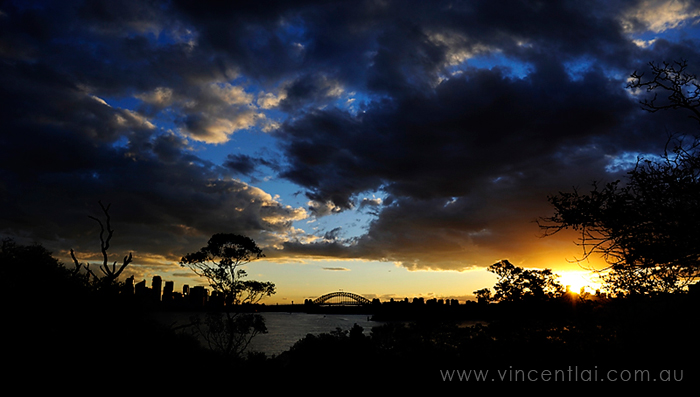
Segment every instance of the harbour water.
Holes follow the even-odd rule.
[[[339,328],[347,332],[355,323],[363,328],[365,334],[369,335],[372,327],[383,325],[383,322],[370,321],[370,315],[356,314],[312,314],[297,312],[290,313],[286,312],[266,312],[260,314],[264,317],[268,333],[257,335],[251,342],[248,350],[262,352],[269,356],[276,355],[291,348],[295,343],[309,334],[317,335],[323,333],[329,333]],[[190,316],[198,313],[167,312],[157,314],[159,320],[167,325],[177,326],[189,323]]]

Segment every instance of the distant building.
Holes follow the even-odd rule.
[[[212,291],[211,295],[209,297],[208,304],[211,306],[216,307],[220,307],[224,306],[224,298],[223,294],[219,291]]]
[[[164,302],[168,302],[168,303],[172,302],[173,298],[174,282],[172,281],[166,281],[165,284],[163,291],[162,297],[162,301]]]
[[[146,280],[142,280],[142,281],[135,284],[135,295],[140,298],[144,299],[149,296],[150,293],[150,289],[146,286]]]
[[[152,295],[154,300],[158,302],[161,300],[162,280],[160,276],[157,275],[152,278]]]
[[[208,299],[208,289],[202,286],[196,286],[189,289],[189,296],[190,304],[197,308],[205,306]]]
[[[134,276],[132,275],[125,280],[122,290],[122,294],[123,293],[127,295],[134,295],[135,291],[134,290]]]

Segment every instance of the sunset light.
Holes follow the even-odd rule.
[[[565,288],[568,287],[571,292],[579,294],[582,288],[586,293],[595,294],[596,290],[600,290],[601,286],[597,274],[586,271],[567,271],[560,273],[560,277],[558,280]]]
[[[608,26],[617,26],[615,36],[584,10],[557,9],[559,22],[570,18],[578,23],[556,23],[531,9],[514,5],[513,13],[538,26],[552,25],[549,33],[507,26],[496,16],[482,27],[435,25],[445,11],[438,7],[423,10],[431,16],[410,28],[392,23],[392,17],[365,27],[360,15],[323,8],[319,15],[288,5],[270,13],[264,24],[252,29],[230,8],[215,19],[192,2],[178,1],[148,16],[109,6],[86,6],[79,14],[50,1],[38,7],[18,5],[0,10],[4,20],[50,17],[51,40],[4,47],[3,94],[14,105],[4,139],[2,234],[22,242],[40,241],[67,262],[70,248],[83,252],[87,260],[100,257],[90,216],[99,214],[98,201],[111,204],[116,233],[111,249],[123,255],[133,251],[135,259],[125,274],[144,280],[156,275],[175,282],[176,288],[207,283],[177,265],[182,256],[203,246],[213,233],[230,232],[252,237],[266,255],[248,271],[277,283],[278,291],[266,303],[298,302],[344,286],[375,297],[436,295],[465,300],[474,299],[472,291],[485,287],[477,274],[504,257],[524,268],[550,268],[565,275],[562,282],[577,293],[583,285],[592,292],[600,286],[576,271],[583,252],[572,229],[543,239],[536,220],[553,214],[548,195],[622,178],[640,158],[658,160],[667,137],[663,131],[686,131],[695,127],[686,118],[640,112],[644,89],[627,89],[633,71],[646,69],[650,60],[668,60],[667,44],[679,37],[695,37],[700,13],[684,2],[656,1],[606,7]],[[55,77],[45,81],[23,69],[43,64]],[[278,43],[246,37],[259,29],[269,33]],[[602,269],[601,257],[590,256],[584,266]],[[566,41],[570,37],[590,37],[596,45]],[[323,32],[328,17],[336,21],[337,32]],[[53,82],[73,78],[73,90]],[[66,185],[80,192],[80,201],[66,193]],[[424,32],[421,40],[401,29]],[[691,48],[673,47],[681,58]],[[324,38],[338,36],[333,50]],[[460,280],[462,291],[446,280]],[[100,20],[108,14],[121,23]],[[15,37],[25,37],[18,23]],[[76,31],[62,28],[69,21]],[[571,25],[584,30],[573,34]]]
[[[615,299],[645,302],[672,297],[655,307],[661,313],[675,313],[697,304],[692,295],[700,275],[700,133],[700,1],[696,0],[435,0],[359,0],[353,1],[213,0],[13,0],[0,3],[0,236],[6,261],[29,255],[21,273],[3,273],[3,284],[14,284],[17,301],[34,290],[33,280],[44,274],[81,289],[76,300],[104,292],[157,312],[162,322],[236,358],[244,357],[252,335],[285,339],[267,355],[278,355],[312,332],[301,326],[290,336],[279,330],[319,322],[332,331],[332,349],[309,337],[303,347],[320,354],[314,358],[286,357],[295,368],[317,368],[344,358],[322,356],[328,352],[402,348],[398,363],[414,352],[426,362],[439,361],[444,348],[458,353],[449,364],[467,366],[522,344],[522,357],[589,357],[577,349],[588,343],[630,350],[637,359],[650,341],[634,339],[633,329],[648,329],[653,316],[628,318],[625,305],[602,307]],[[418,319],[440,328],[433,336],[415,338],[396,329],[376,333],[372,344],[362,338],[379,322],[402,324]],[[61,294],[63,284],[42,279],[50,296],[27,300],[35,313],[52,311],[42,306]],[[531,328],[518,336],[498,334],[547,317],[564,328]],[[576,308],[556,283],[590,299]],[[587,316],[606,310],[606,319],[624,319],[627,325],[597,323]],[[73,319],[107,311],[108,304],[92,303],[90,314],[69,312]],[[245,329],[229,339],[207,331]],[[186,312],[209,314],[183,326]],[[443,343],[436,347],[413,348],[415,340]],[[322,309],[358,317],[325,318]],[[508,325],[469,329],[506,318]],[[634,341],[617,343],[625,326]],[[71,322],[56,314],[54,324]],[[116,327],[105,315],[104,329]],[[52,329],[38,323],[23,328]]]

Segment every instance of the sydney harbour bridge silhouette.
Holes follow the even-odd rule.
[[[349,292],[340,291],[328,293],[310,301],[310,303],[320,306],[362,306],[371,304],[370,300],[360,295]]]

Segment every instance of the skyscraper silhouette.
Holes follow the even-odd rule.
[[[162,280],[160,276],[157,275],[153,277],[152,282],[152,293],[153,298],[156,302],[161,300]]]
[[[162,301],[165,302],[171,302],[173,299],[174,282],[172,281],[166,281],[164,287],[162,297]]]

